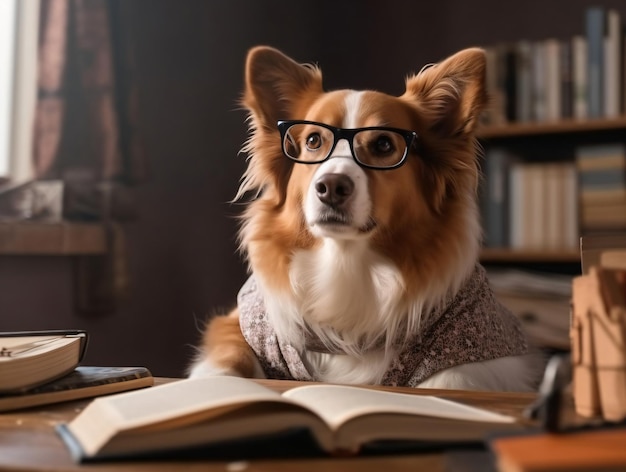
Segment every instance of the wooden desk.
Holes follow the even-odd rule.
[[[428,454],[374,457],[338,458],[298,460],[258,460],[242,462],[189,461],[183,463],[171,461],[159,462],[120,462],[93,464],[82,466],[73,463],[68,451],[54,430],[55,425],[71,420],[89,401],[77,401],[3,414],[0,414],[0,470],[21,471],[43,470],[48,471],[72,471],[89,470],[122,472],[127,471],[179,471],[192,472],[199,471],[254,472],[263,471],[272,472],[293,471],[354,472],[382,471],[388,472],[421,470],[433,472],[444,472],[444,458],[442,454]],[[381,388],[415,394],[431,394],[518,417],[526,406],[535,398],[534,394],[524,394],[435,390],[423,390],[404,388]],[[299,384],[298,382],[265,380],[259,382],[280,392]],[[161,378],[158,383],[166,381]]]

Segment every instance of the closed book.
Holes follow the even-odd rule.
[[[556,163],[546,163],[544,169],[545,199],[544,221],[543,225],[545,229],[544,240],[544,249],[557,250],[562,248],[565,242],[564,230],[564,226],[561,221],[561,217],[565,214],[564,199],[564,179],[562,178],[561,165]]]
[[[19,393],[9,394],[0,394],[0,412],[3,412],[56,403],[111,394],[151,386],[155,382],[149,370],[143,367],[109,367],[79,366],[72,372],[56,380]]]
[[[560,70],[559,74],[560,86],[560,93],[561,97],[560,101],[561,111],[560,115],[562,119],[568,119],[574,116],[573,110],[574,96],[573,71],[572,58],[572,42],[569,40],[559,41],[560,53],[560,59],[559,64]]]
[[[563,199],[564,203],[564,215],[563,219],[564,231],[564,249],[579,249],[580,225],[579,184],[578,186],[576,166],[572,163],[568,163],[563,165],[561,169],[564,189]]]
[[[622,55],[621,51],[622,45],[622,30],[620,14],[617,10],[611,9],[606,12],[606,33],[604,47],[604,117],[613,118],[619,116],[621,109],[621,89]]]
[[[572,59],[573,103],[573,115],[575,119],[582,120],[588,118],[588,95],[587,91],[588,81],[588,61],[587,38],[581,35],[576,35],[571,39],[572,53],[571,61]]]
[[[531,121],[533,117],[532,112],[532,43],[527,40],[520,40],[515,45],[516,60],[515,64],[516,68],[516,99],[517,101],[515,109],[516,113],[516,121],[521,122],[527,122]]]
[[[582,172],[580,174],[580,181],[583,191],[587,189],[593,190],[594,189],[605,190],[611,188],[616,189],[626,187],[626,169],[614,169],[608,169],[606,170],[593,170]]]
[[[509,244],[508,237],[509,217],[508,200],[508,168],[514,158],[506,149],[493,147],[489,149],[485,155],[486,203],[485,227],[484,228],[487,247],[505,247]]]
[[[522,163],[514,163],[509,170],[509,202],[508,206],[509,210],[509,244],[512,249],[524,249],[527,245],[526,233],[524,226],[527,203],[525,199],[524,184],[525,180],[526,168]]]
[[[622,143],[609,143],[607,144],[581,146],[576,149],[576,165],[582,192],[616,190],[626,187],[626,146]]]
[[[533,105],[532,107],[534,120],[540,122],[547,120],[547,95],[546,72],[546,63],[545,42],[541,41],[533,42],[532,55],[532,71],[533,78],[532,89]]]
[[[24,391],[66,375],[78,365],[85,351],[87,339],[87,333],[83,331],[52,331],[32,332],[0,332],[0,394]]]
[[[517,68],[518,57],[516,53],[516,49],[514,44],[510,44],[506,46],[504,54],[504,86],[506,106],[505,109],[506,117],[508,122],[516,122],[518,113],[517,108],[518,81]]]
[[[590,204],[582,206],[582,221],[584,229],[626,229],[626,201],[616,203]]]
[[[565,350],[570,349],[569,326],[570,298],[553,296],[540,296],[536,294],[519,294],[503,292],[495,292],[496,298],[521,320],[522,327],[533,344],[538,347]]]
[[[604,72],[604,59],[606,24],[606,16],[604,8],[598,7],[591,7],[586,10],[585,17],[585,29],[588,47],[588,118],[600,118],[604,116],[604,95],[603,90],[605,85]]]
[[[582,191],[580,196],[582,205],[599,205],[615,203],[626,202],[626,187],[622,188],[612,189],[605,189],[590,191]]]
[[[545,119],[548,121],[556,121],[561,119],[561,65],[560,67],[561,57],[560,43],[557,39],[552,38],[544,40],[545,67],[544,72],[546,105],[545,108]]]

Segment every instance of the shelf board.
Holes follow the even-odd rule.
[[[481,252],[480,260],[484,263],[495,262],[514,262],[551,263],[580,263],[580,252],[576,250],[555,251],[537,250],[516,250],[505,248],[484,248]]]
[[[99,255],[106,253],[106,235],[104,226],[96,223],[42,222],[21,222],[0,222],[0,256],[11,255]]]
[[[604,131],[613,130],[626,129],[626,117],[622,116],[617,118],[607,119],[583,120],[564,120],[552,122],[530,123],[513,123],[500,125],[486,126],[479,128],[478,133],[479,138],[483,139],[515,137],[522,136],[532,136],[578,132]]]

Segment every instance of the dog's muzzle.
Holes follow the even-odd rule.
[[[371,215],[372,206],[368,186],[368,178],[364,171],[350,158],[337,157],[330,159],[321,165],[314,176],[307,195],[305,207],[306,220],[310,227],[320,236],[336,236],[347,237],[351,234],[358,235],[371,231],[375,225]]]

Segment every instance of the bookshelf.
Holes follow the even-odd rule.
[[[477,133],[485,153],[485,161],[482,166],[487,166],[486,160],[490,158],[489,150],[495,147],[508,150],[515,154],[518,162],[528,161],[542,163],[552,158],[562,162],[574,162],[576,151],[580,146],[590,145],[601,145],[605,143],[626,143],[626,115],[613,118],[586,119],[584,120],[570,119],[548,122],[511,123],[500,125],[483,125]],[[513,248],[507,245],[492,247],[485,247],[481,253],[481,261],[486,264],[518,266],[520,265],[565,268],[565,272],[571,272],[571,268],[577,268],[580,262],[579,247],[570,247],[538,248]],[[580,218],[580,189],[577,181],[576,197],[576,211]],[[576,239],[585,234],[579,221]],[[489,178],[487,174],[484,185],[489,185]]]

